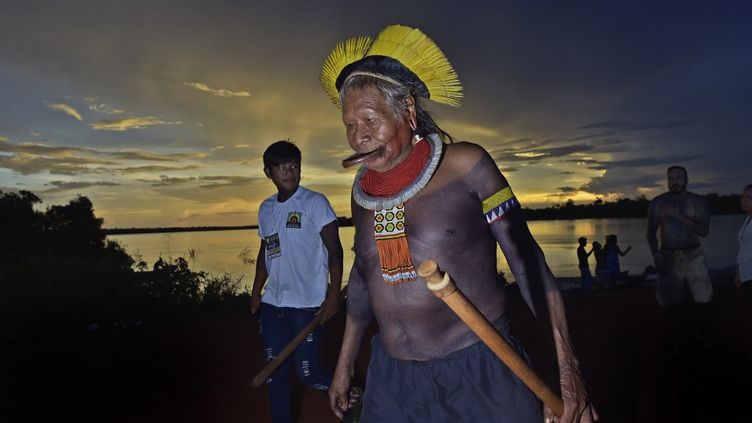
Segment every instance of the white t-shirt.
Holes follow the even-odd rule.
[[[259,209],[259,236],[266,241],[265,259],[268,278],[261,301],[278,307],[309,308],[320,306],[325,298],[328,286],[328,254],[320,235],[322,228],[336,219],[336,215],[325,196],[321,194],[299,186],[293,196],[281,203],[277,201],[277,193],[263,201]]]
[[[752,277],[752,217],[748,216],[745,221],[738,234],[739,244],[739,252],[737,257],[737,261],[739,268],[740,281],[751,283]]]

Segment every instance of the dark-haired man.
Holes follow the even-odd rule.
[[[683,302],[685,285],[689,288],[695,304],[696,320],[696,334],[705,345],[709,345],[707,324],[710,304],[712,298],[713,290],[699,238],[707,236],[709,231],[710,211],[706,200],[703,196],[687,191],[688,177],[686,169],[680,166],[670,166],[667,171],[667,179],[669,191],[656,197],[651,201],[648,214],[647,239],[654,260],[654,264],[660,275],[657,285],[656,296],[658,304],[666,309],[672,324],[674,343],[672,354],[680,354],[683,344],[680,306]],[[656,234],[658,228],[661,232],[660,247]]]
[[[251,299],[251,313],[259,311],[260,325],[267,361],[271,360],[321,312],[323,322],[334,315],[338,309],[343,263],[343,254],[336,216],[325,196],[300,186],[301,164],[301,151],[289,141],[278,141],[269,146],[263,156],[265,174],[274,183],[278,192],[263,201],[259,209],[258,230],[261,241]],[[302,382],[318,390],[327,390],[331,381],[331,373],[319,366],[319,330],[315,329],[292,355],[297,375]],[[292,422],[291,391],[289,381],[291,366],[288,359],[268,379],[272,419],[274,423]],[[265,284],[266,288],[262,297],[261,290]]]

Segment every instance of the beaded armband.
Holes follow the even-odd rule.
[[[482,201],[482,209],[488,224],[492,224],[497,220],[501,218],[510,210],[520,205],[513,193],[511,187],[507,186],[489,197]]]

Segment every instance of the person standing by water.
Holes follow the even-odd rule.
[[[337,218],[326,197],[299,185],[301,172],[301,151],[289,141],[279,141],[270,145],[263,154],[264,172],[279,191],[262,202],[259,208],[258,231],[261,240],[251,298],[251,313],[259,313],[260,328],[267,361],[271,360],[321,312],[322,324],[337,313],[343,269],[343,253],[338,231]],[[319,361],[319,328],[316,328],[292,355],[296,373],[302,382],[318,390],[326,391],[331,383],[331,372],[321,367]],[[293,422],[292,393],[290,383],[291,360],[286,360],[268,379],[272,422],[277,423]],[[262,296],[261,291],[264,284],[266,288]]]
[[[379,334],[374,336],[362,405],[361,422],[531,421],[592,422],[598,417],[588,397],[568,330],[562,297],[541,251],[529,231],[516,197],[491,155],[479,145],[467,142],[455,143],[437,124],[421,103],[425,98],[459,106],[462,89],[456,74],[439,48],[419,30],[395,24],[384,29],[374,41],[367,37],[352,38],[337,45],[325,61],[321,77],[322,86],[342,113],[348,144],[357,153],[342,161],[345,166],[362,164],[354,179],[352,194],[352,216],[355,227],[355,261],[349,278],[346,326],[335,372],[329,392],[331,409],[340,419],[351,404],[350,387],[356,356],[372,317],[379,323]],[[523,296],[539,318],[549,316],[557,353],[564,413],[557,419],[548,407],[542,410],[537,398],[449,308],[428,289],[415,270],[424,260],[433,259],[454,278],[457,287],[519,353],[522,349],[509,332],[506,291],[499,281],[496,264],[496,247],[500,245]]]
[[[618,244],[618,237],[614,234],[606,235],[606,240],[603,253],[607,272],[607,288],[613,288],[614,284],[621,278],[620,257],[624,256],[632,250],[631,244],[627,249],[622,251]]]
[[[594,247],[588,252],[586,251],[587,239],[586,237],[579,237],[578,242],[577,254],[581,276],[581,283],[580,288],[581,292],[588,292],[591,290],[593,277],[589,267],[588,257],[594,252]]]
[[[681,308],[684,298],[684,286],[688,286],[693,297],[695,305],[695,326],[696,336],[706,349],[713,349],[710,337],[709,318],[713,289],[699,238],[709,235],[710,211],[707,201],[703,196],[687,191],[688,177],[686,169],[681,166],[672,166],[667,169],[667,179],[669,191],[656,197],[650,202],[647,225],[647,239],[659,277],[656,288],[656,297],[658,304],[666,310],[671,323],[674,341],[672,356],[682,352],[684,341],[682,333],[683,322]],[[656,234],[659,228],[661,233],[660,246]]]

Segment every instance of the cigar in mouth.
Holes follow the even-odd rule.
[[[350,156],[342,161],[342,166],[345,168],[349,168],[353,166],[357,165],[372,159],[379,153],[379,149],[377,149],[372,151],[364,153],[357,153]]]

